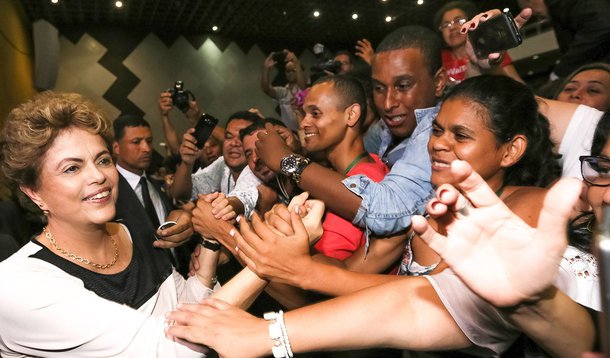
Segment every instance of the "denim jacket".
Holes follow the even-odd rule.
[[[432,123],[438,113],[440,105],[415,111],[417,125],[412,135],[404,140],[399,146],[403,151],[402,156],[396,161],[391,170],[381,182],[377,183],[362,175],[351,176],[343,180],[343,184],[351,191],[362,198],[361,205],[353,221],[354,224],[364,228],[367,235],[367,247],[368,245],[368,237],[371,232],[377,235],[384,236],[404,230],[411,225],[411,215],[420,215],[424,212],[426,203],[433,196],[433,189],[430,181],[431,171],[431,164],[427,148],[427,144],[431,133]],[[382,143],[386,142],[387,138],[382,138]],[[390,135],[388,131],[385,135]]]

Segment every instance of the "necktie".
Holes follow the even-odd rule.
[[[142,195],[143,200],[145,209],[152,223],[155,228],[159,226],[159,222],[157,214],[151,199],[146,178],[142,176],[139,183],[141,187]]]

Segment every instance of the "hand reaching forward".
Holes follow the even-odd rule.
[[[357,41],[357,45],[355,46],[356,50],[355,55],[363,59],[367,64],[371,65],[374,54],[373,46],[371,44],[369,40],[365,39],[362,39]]]
[[[257,213],[253,213],[251,224],[244,220],[240,221],[240,228],[241,234],[235,233],[239,257],[254,272],[260,277],[278,282],[291,284],[293,279],[301,274],[300,270],[306,267],[306,262],[311,260],[309,243],[307,233],[296,209],[290,213],[291,227],[293,235],[284,235],[261,220]]]
[[[413,217],[412,226],[416,233],[433,248],[473,291],[496,306],[512,306],[525,301],[537,300],[542,292],[554,283],[562,257],[567,245],[567,224],[571,210],[579,195],[582,185],[577,179],[564,179],[553,186],[546,196],[536,229],[529,226],[509,210],[467,162],[455,161],[451,165],[451,170],[460,193],[451,185],[443,185],[437,189],[437,199],[433,199],[428,206],[430,215],[447,221],[447,236],[440,235],[420,216]]]

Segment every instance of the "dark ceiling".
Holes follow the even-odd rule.
[[[424,0],[422,5],[418,5],[416,0],[209,0],[123,0],[124,5],[120,10],[114,6],[115,0],[58,0],[58,4],[52,4],[50,0],[21,0],[29,20],[45,19],[60,29],[91,26],[122,26],[168,35],[197,35],[212,34],[212,25],[220,27],[217,34],[233,40],[238,40],[261,44],[265,47],[280,45],[310,46],[318,41],[332,47],[351,47],[358,38],[369,38],[375,45],[386,34],[399,25],[414,24],[430,26],[435,12],[446,1],[438,0]],[[514,12],[518,11],[514,0],[507,1],[493,0],[477,0],[477,4],[482,11],[496,7],[508,7]],[[394,17],[392,23],[384,21],[387,16]],[[318,18],[313,17],[314,10],[321,12]],[[353,12],[359,15],[358,20],[352,20]]]

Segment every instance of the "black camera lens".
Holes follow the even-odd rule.
[[[189,103],[189,93],[183,89],[183,81],[176,81],[174,87],[170,92],[172,95],[172,101],[174,106],[175,106],[184,113],[188,111],[190,106]]]

